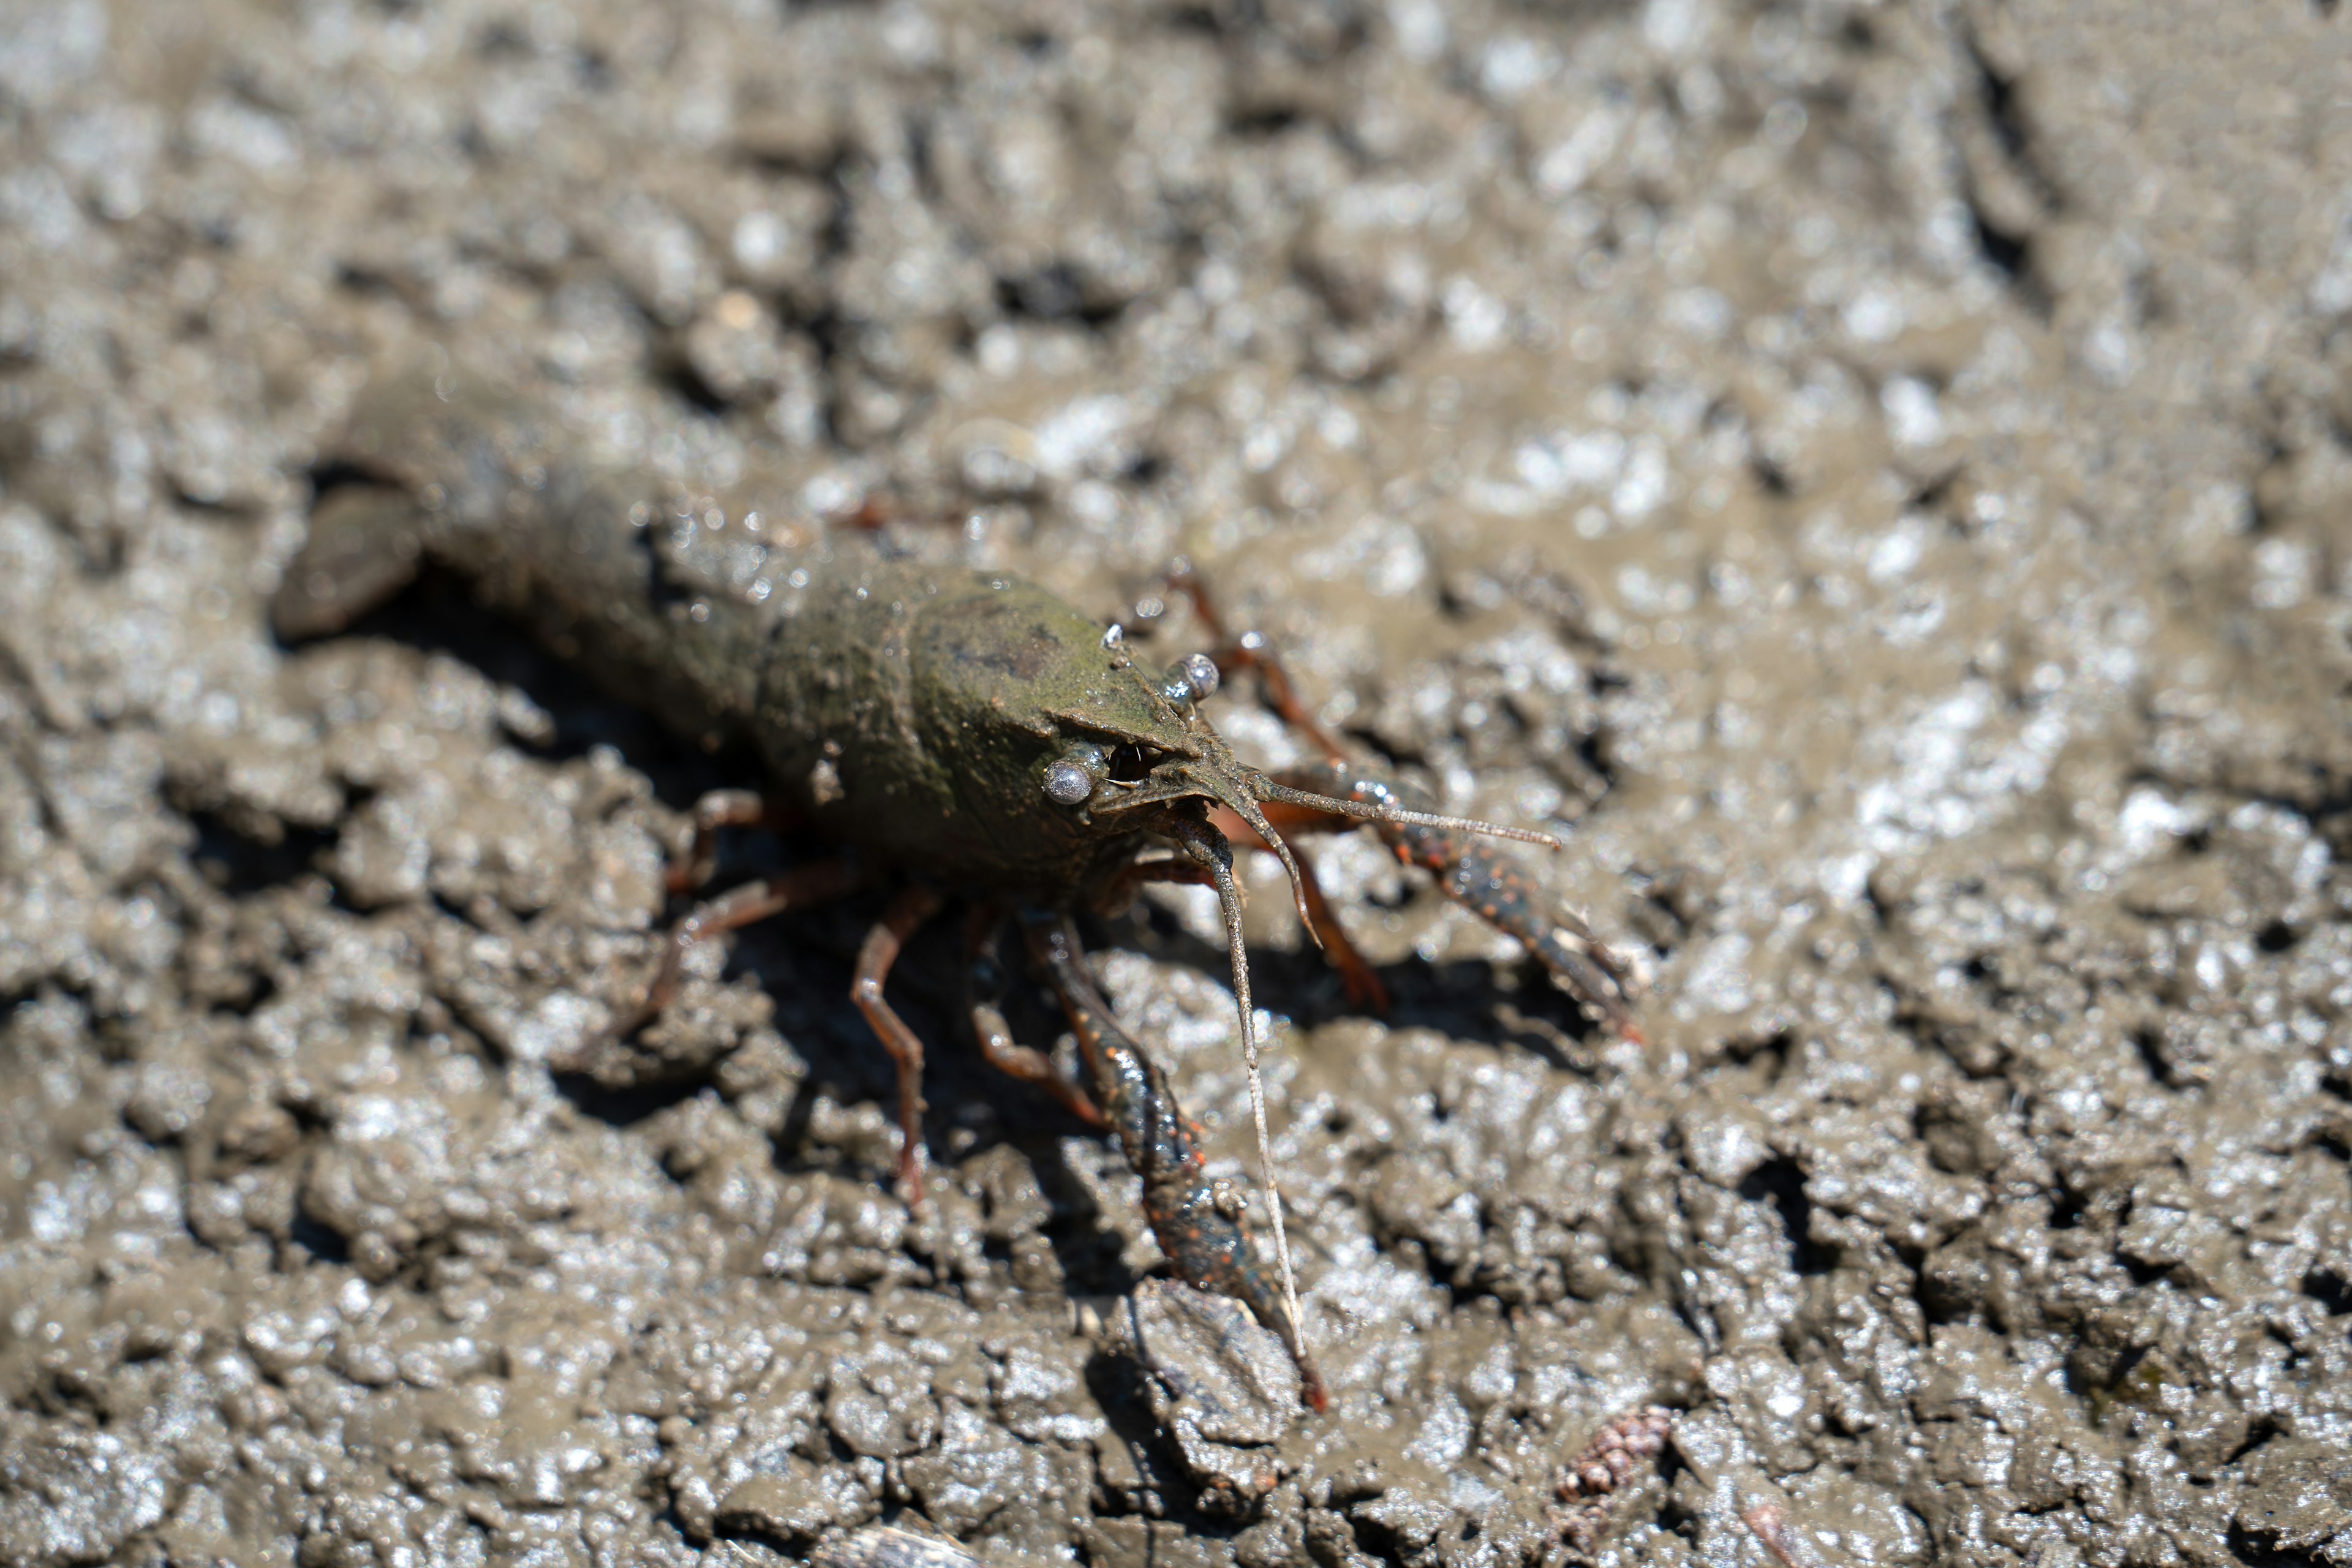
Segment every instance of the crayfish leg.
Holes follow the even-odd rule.
[[[845,858],[814,862],[740,887],[695,907],[671,928],[654,973],[638,1005],[604,1032],[604,1039],[624,1040],[658,1016],[674,995],[686,954],[700,942],[790,910],[804,909],[847,892],[864,879],[854,863]]]
[[[1587,928],[1564,911],[1547,916],[1551,903],[1516,864],[1486,840],[1453,830],[1419,825],[1381,823],[1377,829],[1401,861],[1431,869],[1444,895],[1524,942],[1582,1005],[1627,1039],[1639,1041],[1622,968]],[[1387,802],[1418,810],[1428,806],[1384,769],[1357,763],[1307,710],[1268,641],[1260,633],[1232,634],[1213,595],[1187,561],[1179,559],[1165,575],[1170,590],[1185,595],[1214,644],[1209,654],[1223,676],[1242,668],[1255,671],[1265,700],[1277,716],[1326,760],[1273,775],[1277,783],[1311,793],[1374,804]],[[1333,918],[1304,855],[1298,855],[1302,892],[1317,937],[1339,968],[1351,1002],[1386,1012],[1386,990]],[[1269,802],[1264,806],[1270,822],[1284,835],[1360,826],[1358,820]],[[1267,847],[1234,813],[1214,813],[1216,826],[1235,843]]]
[[[1177,1277],[1188,1284],[1239,1300],[1288,1348],[1300,1372],[1304,1403],[1319,1413],[1328,1406],[1328,1394],[1304,1341],[1303,1329],[1286,1310],[1281,1290],[1262,1270],[1232,1185],[1209,1179],[1200,1150],[1200,1130],[1183,1115],[1162,1070],[1118,1022],[1086,966],[1075,929],[1066,916],[1024,912],[1023,919],[1030,952],[1064,1006],[1096,1095],[1143,1187],[1145,1214]]]
[[[896,1068],[902,1142],[897,1173],[910,1205],[921,1201],[921,1140],[923,1047],[921,1040],[888,1005],[884,994],[885,983],[907,940],[936,913],[943,901],[938,891],[917,885],[899,893],[867,933],[858,955],[851,995],[892,1058]]]
[[[1384,1016],[1391,1006],[1388,993],[1370,965],[1345,932],[1317,879],[1311,858],[1301,847],[1291,846],[1297,869],[1299,889],[1314,937],[1339,974],[1349,1003]],[[1359,820],[1272,802],[1263,807],[1268,821],[1287,838],[1301,832],[1346,830],[1363,826]],[[1235,845],[1271,851],[1272,847],[1236,814],[1224,807],[1213,807],[1210,814],[1212,825]]]
[[[1348,754],[1334,737],[1309,713],[1267,640],[1258,632],[1231,633],[1214,598],[1187,559],[1180,557],[1171,564],[1164,579],[1171,590],[1187,595],[1197,617],[1214,642],[1208,654],[1223,677],[1245,668],[1256,672],[1265,700],[1283,721],[1307,738],[1325,757],[1343,762]]]
[[[1294,848],[1300,892],[1315,938],[1340,972],[1349,1003],[1385,1014],[1390,1003],[1384,987],[1348,938],[1316,879],[1310,860]],[[1213,879],[1204,868],[1187,860],[1160,859],[1134,862],[1120,868],[1107,879],[1092,904],[1097,913],[1113,916],[1125,909],[1143,885],[1157,882],[1213,887]],[[1277,830],[1299,831],[1302,824],[1327,830],[1360,826],[1355,820],[1271,803],[1265,811]],[[1233,844],[1272,851],[1272,847],[1237,814],[1225,807],[1211,807],[1210,823]]]
[[[992,1067],[1016,1079],[1037,1086],[1089,1126],[1101,1131],[1110,1125],[1104,1114],[1084,1089],[1066,1079],[1044,1052],[1017,1042],[998,1003],[1003,978],[997,948],[997,932],[1007,912],[1001,904],[984,903],[972,908],[966,931],[968,962],[967,1008],[982,1058]]]
[[[727,827],[758,826],[779,832],[798,826],[798,816],[790,807],[747,790],[723,789],[709,791],[697,800],[691,813],[691,828],[685,854],[670,861],[665,872],[665,886],[673,896],[691,892],[709,881],[715,868],[719,832]]]

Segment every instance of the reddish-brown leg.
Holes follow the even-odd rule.
[[[1452,829],[1421,825],[1381,823],[1376,829],[1401,863],[1429,869],[1443,895],[1471,911],[1485,922],[1520,940],[1585,1006],[1627,1038],[1638,1042],[1642,1037],[1631,1012],[1630,978],[1619,962],[1575,915],[1559,905],[1514,859],[1485,842]],[[1393,802],[1416,810],[1427,804],[1385,768],[1365,763],[1307,763],[1275,775],[1280,784],[1336,798]]]
[[[1293,857],[1298,868],[1299,889],[1314,932],[1328,960],[1339,970],[1350,1004],[1385,1016],[1391,1004],[1383,984],[1344,931],[1318,881],[1311,859],[1300,846],[1292,843]],[[1262,807],[1271,824],[1287,838],[1306,831],[1344,831],[1362,825],[1355,819],[1271,803]],[[1244,820],[1226,807],[1211,808],[1211,823],[1236,847],[1271,849]]]
[[[1008,911],[1001,905],[984,904],[972,909],[966,930],[970,987],[969,1013],[982,1054],[992,1066],[1013,1078],[1038,1087],[1089,1126],[1099,1129],[1108,1126],[1101,1111],[1086,1091],[1062,1075],[1045,1053],[1017,1042],[993,996],[1002,982],[996,935]]]
[[[1267,703],[1284,721],[1306,736],[1330,760],[1345,759],[1347,752],[1307,710],[1262,633],[1252,631],[1233,635],[1202,582],[1185,559],[1180,558],[1171,568],[1166,578],[1171,589],[1185,594],[1215,645],[1209,652],[1223,676],[1240,668],[1255,669]]]
[[[638,1006],[608,1032],[614,1039],[625,1038],[657,1016],[674,995],[685,955],[700,942],[791,909],[804,908],[846,892],[863,879],[850,861],[838,859],[817,862],[746,885],[697,906],[672,928],[653,976]]]
[[[1385,1014],[1390,1004],[1384,987],[1345,934],[1317,880],[1309,859],[1293,846],[1301,893],[1316,938],[1340,973],[1350,1003]],[[1097,914],[1115,914],[1126,908],[1142,886],[1154,882],[1209,886],[1214,885],[1207,868],[1188,860],[1163,859],[1135,862],[1120,868],[1105,881],[1092,903]],[[1353,819],[1269,803],[1263,808],[1270,823],[1287,835],[1300,831],[1339,830],[1359,826]],[[1236,847],[1272,849],[1244,820],[1226,807],[1212,807],[1211,823]]]
[[[1143,886],[1157,883],[1213,886],[1213,879],[1207,869],[1190,860],[1169,858],[1131,862],[1108,876],[1089,900],[1092,910],[1098,915],[1112,916],[1126,910]]]
[[[714,868],[719,830],[730,826],[762,826],[780,830],[795,825],[798,816],[787,807],[766,800],[751,791],[726,789],[709,792],[698,800],[691,814],[692,830],[685,855],[670,863],[665,873],[666,889],[674,896],[692,892],[708,881]]]
[[[943,900],[938,891],[916,886],[899,893],[865,939],[857,962],[851,996],[894,1060],[897,1071],[902,1143],[898,1172],[909,1203],[920,1202],[923,1046],[920,1040],[886,1002],[884,984],[908,938],[938,911]]]
[[[1280,718],[1333,762],[1346,758],[1346,752],[1307,710],[1266,639],[1258,632],[1231,633],[1213,596],[1187,562],[1180,559],[1167,575],[1171,588],[1185,594],[1216,646],[1209,653],[1223,675],[1245,667],[1255,671],[1265,700]],[[1300,889],[1317,939],[1340,973],[1349,1002],[1385,1015],[1390,1003],[1383,984],[1341,929],[1318,883],[1308,857],[1294,846],[1293,852],[1299,868]],[[1265,803],[1263,808],[1271,825],[1286,836],[1303,831],[1343,831],[1360,825],[1355,818],[1308,811],[1279,803]],[[1211,814],[1219,830],[1238,846],[1271,848],[1234,813],[1220,808]]]

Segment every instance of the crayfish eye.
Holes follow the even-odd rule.
[[[1099,748],[1084,744],[1071,747],[1044,770],[1043,789],[1048,798],[1061,805],[1074,806],[1087,801],[1098,782],[1108,773],[1108,764]]]
[[[1186,657],[1171,670],[1169,682],[1162,694],[1171,702],[1190,702],[1202,700],[1217,691],[1220,682],[1219,669],[1213,660],[1205,655],[1196,652]]]

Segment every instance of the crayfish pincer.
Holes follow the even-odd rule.
[[[1264,1173],[1280,1290],[1263,1273],[1237,1194],[1206,1174],[1197,1136],[1149,1052],[1122,1028],[1097,992],[1069,917],[1119,907],[1152,880],[1208,885],[1221,902],[1262,1158],[1267,1139],[1233,843],[1265,848],[1282,858],[1307,929],[1344,964],[1352,994],[1376,1002],[1376,981],[1349,950],[1284,833],[1373,824],[1402,859],[1432,868],[1445,892],[1519,937],[1591,1007],[1630,1033],[1621,974],[1603,949],[1475,836],[1557,843],[1547,835],[1443,816],[1312,728],[1261,644],[1223,637],[1205,594],[1180,572],[1223,646],[1156,669],[1103,625],[1033,584],[893,550],[867,530],[821,527],[761,506],[789,493],[753,471],[711,491],[677,489],[607,456],[554,410],[446,364],[371,391],[333,456],[370,481],[328,491],[273,605],[281,636],[329,633],[397,588],[427,558],[473,579],[485,600],[698,742],[756,756],[763,774],[757,791],[719,791],[696,807],[697,843],[671,874],[679,893],[709,875],[710,834],[729,823],[797,822],[846,852],[752,882],[697,906],[675,926],[641,1006],[615,1028],[633,1031],[667,1003],[685,952],[709,936],[887,876],[898,889],[858,953],[853,998],[897,1064],[901,1181],[920,1194],[923,1044],[888,1003],[885,982],[905,942],[953,899],[964,901],[975,971],[985,971],[1002,930],[1014,922],[1077,1038],[1085,1083],[1066,1083],[1042,1053],[1015,1042],[992,1001],[972,1001],[973,1027],[986,1057],[1119,1137],[1162,1249],[1185,1281],[1241,1300],[1292,1350],[1309,1405],[1324,1404],[1302,1331],[1269,1158]],[[1240,763],[1199,709],[1225,673],[1248,667],[1274,704],[1317,736],[1326,762],[1275,777]]]

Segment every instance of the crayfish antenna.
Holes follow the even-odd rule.
[[[1376,803],[1349,800],[1296,789],[1260,775],[1251,783],[1260,800],[1279,802],[1362,820],[1452,830],[1559,848],[1564,842],[1552,833],[1469,818],[1409,810],[1387,801]]]
[[[1243,1038],[1245,1068],[1261,1168],[1261,1178],[1269,1214],[1286,1309],[1301,1355],[1306,1350],[1306,1331],[1297,1295],[1294,1272],[1286,1243],[1283,1206],[1276,1179],[1261,1075],[1239,895],[1233,875],[1231,845],[1208,824],[1181,818],[1171,831],[1189,857],[1207,870],[1217,892],[1225,924],[1227,946]],[[1280,842],[1268,834],[1268,843]]]
[[[1262,779],[1245,775],[1241,787],[1218,792],[1217,799],[1241,816],[1277,858],[1286,873],[1301,928],[1318,952],[1324,951],[1323,940],[1310,911],[1301,870],[1289,847],[1263,814],[1254,795]]]

